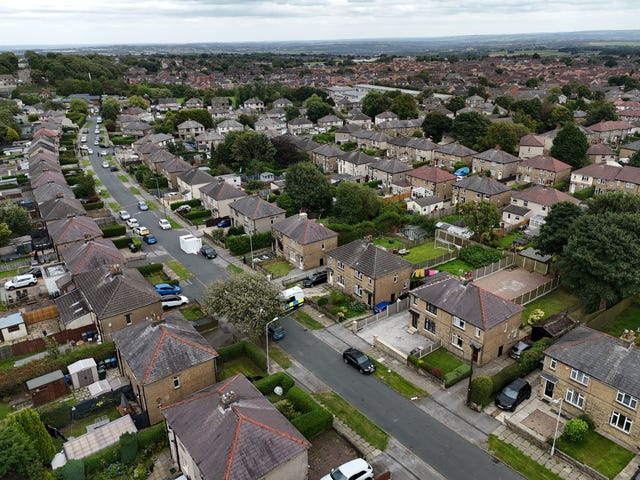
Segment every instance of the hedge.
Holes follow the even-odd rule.
[[[126,465],[132,465],[136,458],[138,451],[138,443],[135,434],[126,432],[121,435],[119,440],[120,450],[120,458],[122,463]]]
[[[254,384],[257,389],[264,395],[271,394],[276,386],[281,386],[286,394],[294,385],[295,381],[284,372],[278,372],[255,382]]]
[[[238,342],[231,345],[221,348],[217,350],[219,362],[224,362],[233,360],[243,355],[244,351],[244,342]]]
[[[471,385],[471,389],[470,398],[472,402],[484,408],[490,403],[493,390],[493,384],[491,378],[483,376],[473,378]]]
[[[469,377],[471,374],[471,369],[470,365],[465,364],[459,366],[452,371],[442,376],[444,386],[447,388],[451,386],[465,378]]]
[[[85,480],[85,468],[83,460],[78,460],[70,459],[64,466],[62,470],[62,478],[65,480]]]
[[[309,440],[319,434],[329,430],[333,427],[333,416],[330,412],[323,408],[320,408],[304,414],[290,421],[291,423]]]
[[[121,238],[113,239],[112,240],[117,249],[129,247],[128,246],[131,241],[131,237],[126,236]]]
[[[193,199],[191,200],[186,200],[182,201],[174,202],[170,204],[170,208],[173,212],[174,211],[179,207],[183,205],[188,205],[192,207],[196,207],[201,206],[201,200],[199,199]]]
[[[267,362],[265,353],[254,345],[248,342],[244,342],[244,352],[247,357],[256,365],[261,368],[266,370],[267,366]]]
[[[105,238],[115,237],[123,235],[126,233],[126,227],[123,225],[109,225],[101,228],[101,229]]]
[[[97,202],[93,202],[84,204],[84,207],[87,211],[100,209],[104,207],[104,203],[103,201],[99,201]]]
[[[142,275],[145,276],[160,272],[163,270],[163,264],[157,263],[152,263],[150,264],[141,266],[137,267],[137,268]]]
[[[203,209],[194,209],[189,212],[184,214],[183,217],[190,220],[209,217],[211,216],[211,210]]]
[[[297,410],[306,413],[311,411],[315,409],[321,408],[319,404],[309,395],[305,392],[298,386],[294,385],[289,390],[286,397],[293,405]]]
[[[235,255],[241,255],[250,252],[252,245],[254,251],[259,249],[271,247],[271,232],[268,231],[251,236],[251,243],[248,235],[230,236],[226,237],[226,247]]]
[[[60,403],[52,403],[39,408],[38,412],[42,421],[46,425],[50,425],[56,428],[60,429],[70,424],[72,420],[71,415],[71,406],[65,402]]]

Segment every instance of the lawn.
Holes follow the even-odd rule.
[[[108,190],[104,189],[105,190],[100,190],[100,192],[99,193],[102,198],[110,198],[111,196],[110,192]]]
[[[561,312],[565,310],[579,302],[579,299],[564,288],[560,287],[546,295],[526,305],[522,316],[523,322],[527,321],[532,311],[536,309],[540,309],[545,313],[544,318],[548,318],[548,317]]]
[[[107,416],[110,420],[114,420],[120,418],[120,415],[116,407],[105,409],[103,409],[80,419],[75,420],[69,425],[59,430],[68,438],[71,437],[77,437],[86,433],[87,433],[86,427],[94,423],[99,417]]]
[[[395,238],[385,237],[381,238],[377,238],[373,239],[373,243],[378,246],[382,246],[388,250],[390,249],[397,248],[399,249],[404,248],[404,244],[399,240]]]
[[[5,403],[0,403],[0,421],[4,419],[9,414],[15,411],[14,409]]]
[[[91,165],[91,161],[87,159],[83,159],[82,162],[82,166],[85,167],[90,167]]]
[[[261,369],[252,362],[247,356],[242,355],[234,359],[219,363],[219,372],[217,378],[219,381],[233,376],[238,373],[242,373],[246,376],[263,376],[267,373]]]
[[[562,478],[522,453],[519,449],[503,441],[496,436],[491,434],[488,439],[488,450],[503,462],[521,474],[526,478],[530,480],[561,480]]]
[[[592,430],[589,430],[585,439],[578,444],[564,441],[562,437],[559,437],[556,442],[556,447],[577,460],[587,465],[601,473],[610,479],[615,478],[618,473],[634,458],[634,453],[630,451]]]
[[[346,319],[361,315],[367,311],[366,305],[340,292],[333,291],[327,296],[321,297],[318,301],[318,305],[324,306],[330,313],[339,317],[341,316]]]
[[[115,202],[109,202],[108,206],[113,212],[117,212],[121,210],[119,203]]]
[[[388,386],[396,391],[407,399],[413,399],[417,397],[427,397],[429,393],[417,387],[400,375],[386,366],[372,358],[369,359],[376,365],[376,369],[373,374]]]
[[[162,272],[158,272],[145,276],[145,278],[153,285],[155,285],[159,283],[164,283],[168,282],[169,278],[161,271]]]
[[[441,372],[444,375],[454,370],[465,363],[451,354],[444,348],[438,348],[438,349],[423,357],[422,360],[433,368],[438,368]]]
[[[237,266],[233,264],[229,264],[227,267],[227,270],[235,274],[242,273],[244,270],[240,267]]]
[[[180,279],[188,279],[191,275],[190,271],[185,267],[177,260],[172,260],[167,262],[166,261],[166,265],[178,275]]]
[[[95,180],[95,187],[99,187],[104,185],[103,184],[97,177]]]
[[[458,276],[465,273],[465,272],[474,270],[474,268],[468,264],[463,261],[458,259],[455,259],[437,267],[438,270],[445,271],[450,273],[456,276]]]
[[[118,179],[123,182],[125,182],[125,183],[129,181],[128,177],[124,175],[118,175]]]
[[[297,310],[290,316],[293,318],[299,323],[309,330],[319,330],[324,328],[324,326],[307,313],[301,310]]]
[[[136,187],[133,186],[129,187],[130,192],[135,195],[139,195],[141,193],[139,189]]]
[[[0,273],[0,278],[8,278],[17,275],[18,269],[12,269],[1,272]]]
[[[410,249],[408,254],[403,256],[404,259],[412,263],[418,263],[449,253],[446,249],[440,248],[436,248],[433,241],[430,240],[426,242]]]
[[[167,218],[170,224],[172,229],[178,229],[182,228],[182,225],[170,218]]]
[[[201,309],[199,305],[195,304],[188,306],[180,309],[181,314],[182,313],[186,320],[191,321],[201,320],[205,316]]]
[[[510,233],[498,239],[496,243],[496,247],[505,250],[509,250],[512,248],[514,240],[523,236],[522,232],[516,230],[516,231]]]
[[[273,278],[277,278],[282,277],[288,274],[293,268],[293,267],[289,262],[282,260],[278,261],[265,264],[260,265],[271,274]]]
[[[292,363],[288,355],[279,347],[272,344],[269,349],[269,357],[281,366],[285,370],[291,367]]]
[[[334,392],[322,392],[311,395],[320,402],[332,413],[338,417],[357,434],[371,445],[382,451],[386,449],[388,438],[388,434],[361,413],[340,396]]]
[[[640,303],[632,302],[629,306],[616,317],[615,320],[598,328],[601,331],[615,337],[619,337],[623,334],[625,330],[630,330],[635,331],[639,325],[638,319],[640,318]]]

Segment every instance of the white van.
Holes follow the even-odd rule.
[[[284,310],[289,311],[294,309],[300,306],[304,303],[304,294],[302,289],[298,286],[293,287],[282,291],[279,296]]]

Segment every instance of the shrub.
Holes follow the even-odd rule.
[[[294,385],[289,390],[287,393],[287,398],[297,410],[306,413],[311,411],[315,409],[321,408],[319,404],[308,394],[299,387]]]
[[[457,368],[452,371],[442,376],[443,382],[445,387],[451,386],[463,379],[469,377],[471,373],[471,369],[470,365],[464,364],[457,367]]]
[[[123,464],[128,465],[132,465],[136,458],[138,449],[138,445],[136,435],[132,433],[122,433],[119,440],[120,448],[120,457]]]
[[[578,418],[586,422],[590,430],[594,430],[595,428],[595,423],[591,417],[587,414],[583,414],[576,418]]]
[[[131,237],[130,243],[134,245],[138,251],[139,250],[140,250],[142,246],[142,241],[138,238],[137,237],[133,237],[132,239]]]
[[[103,201],[99,201],[97,202],[93,202],[84,204],[84,208],[88,211],[92,210],[96,210],[100,209],[104,207],[104,203]]]
[[[480,268],[482,267],[498,261],[502,258],[502,254],[496,250],[479,245],[471,245],[460,250],[459,259],[470,265],[474,268]]]
[[[186,200],[182,201],[174,202],[170,204],[170,208],[173,212],[174,211],[179,207],[183,205],[188,205],[192,207],[197,207],[201,206],[201,200],[199,199],[193,199],[191,200]]]
[[[500,391],[507,385],[513,381],[521,376],[521,372],[520,367],[518,363],[514,363],[509,365],[503,369],[492,376],[491,379],[493,383],[493,394],[494,394]]]
[[[112,240],[117,249],[123,248],[126,248],[131,242],[131,237],[126,236],[121,238],[113,239]]]
[[[318,306],[325,306],[328,304],[329,300],[329,298],[327,297],[320,297],[317,302]]]
[[[491,378],[483,376],[481,376],[472,380],[471,387],[471,401],[476,404],[481,406],[483,408],[487,406],[490,402],[493,389],[493,386]]]
[[[258,348],[253,344],[248,342],[244,342],[244,353],[254,364],[263,369],[266,369],[267,365],[266,355]]]
[[[223,363],[237,358],[244,353],[244,342],[238,342],[231,345],[221,348],[217,350],[218,354],[218,360]]]
[[[101,229],[105,238],[115,237],[123,235],[126,233],[126,227],[123,225],[109,225],[101,228]]]
[[[269,231],[251,236],[251,243],[248,235],[230,236],[226,237],[226,247],[235,255],[241,255],[250,252],[252,244],[254,251],[259,249],[266,248],[271,246],[271,232]]]
[[[291,387],[293,387],[294,383],[293,379],[283,372],[278,372],[255,382],[254,384],[259,391],[264,395],[271,394],[276,386],[282,386],[284,393],[287,393]]]
[[[87,475],[92,475],[107,469],[107,467],[119,461],[119,455],[120,447],[117,443],[106,448],[95,454],[84,458],[85,470]]]
[[[330,412],[323,408],[319,408],[304,414],[292,420],[292,424],[301,432],[303,436],[309,440],[319,434],[329,430],[333,427],[333,416]]]
[[[65,480],[85,480],[85,468],[83,460],[78,460],[70,459],[64,466],[62,470],[62,478]]]
[[[203,209],[194,209],[189,212],[184,214],[183,217],[191,220],[201,218],[210,217],[211,215],[211,210]]]
[[[71,423],[71,406],[65,402],[61,403],[52,403],[39,408],[38,411],[42,422],[46,425],[50,425],[56,428],[63,428]]]
[[[275,403],[274,405],[277,410],[290,421],[296,418],[302,414],[300,411],[296,410],[293,404],[287,399],[283,399]]]
[[[141,266],[137,267],[137,268],[142,275],[145,276],[160,272],[161,272],[163,268],[163,264],[157,263],[152,263],[150,264]]]
[[[141,450],[149,449],[155,451],[160,450],[168,445],[167,431],[164,422],[163,422],[140,431],[136,434],[138,445],[138,449]]]
[[[240,226],[233,226],[229,228],[227,232],[227,236],[235,236],[242,235],[246,232],[244,232],[244,227]]]
[[[563,430],[562,437],[566,440],[572,443],[578,443],[582,441],[585,437],[589,429],[587,422],[583,420],[578,418],[574,418],[566,422]]]

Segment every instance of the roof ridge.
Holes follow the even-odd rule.
[[[163,326],[160,326],[160,330],[163,332],[155,348],[146,370],[140,383],[144,385],[147,379],[151,372],[151,369],[155,361],[161,346],[163,342],[166,335],[166,331],[164,330]]]
[[[239,418],[265,429],[277,435],[281,436],[290,440],[297,443],[310,446],[311,444],[305,439],[297,438],[289,434],[257,420],[248,416],[241,412],[239,410],[238,406],[232,406],[232,409],[235,411]]]
[[[186,344],[198,349],[214,355],[218,357],[218,353],[215,350],[205,347],[187,339],[180,336],[172,332],[162,329],[165,331],[167,336],[171,337]],[[161,326],[161,328],[163,327],[165,326]]]
[[[225,480],[230,480],[230,475],[234,457],[240,435],[240,430],[244,419],[242,416],[238,416],[238,422],[237,422],[233,440],[231,446],[229,457],[227,462],[227,466],[225,470],[225,474],[224,476]]]

